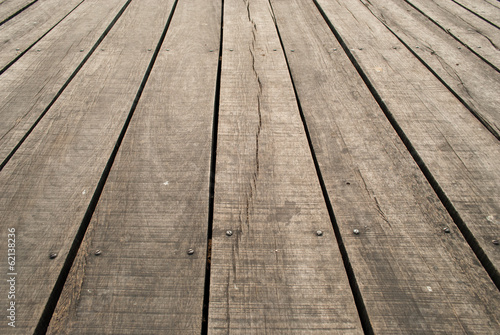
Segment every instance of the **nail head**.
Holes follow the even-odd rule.
[[[450,233],[450,229],[448,227],[444,227],[446,228],[443,228],[443,231],[446,233]]]
[[[323,236],[323,231],[319,230],[316,232],[317,237],[318,236]]]
[[[192,249],[188,249],[187,254],[189,255],[193,255],[194,254],[194,250]]]
[[[227,230],[226,233],[227,236],[232,236],[233,234],[234,233],[230,230]]]
[[[360,233],[361,232],[357,229],[354,229],[353,232],[355,235],[359,235]]]
[[[492,240],[492,243],[495,245],[499,245],[500,244],[498,240]]]
[[[55,259],[57,257],[57,253],[52,253],[49,255],[50,259]]]
[[[102,255],[100,254],[102,253],[101,250],[96,250],[95,253],[96,256]]]

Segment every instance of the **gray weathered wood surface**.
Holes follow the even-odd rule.
[[[416,54],[458,95],[496,137],[500,140],[500,115],[499,111],[500,101],[500,73],[492,70],[490,66],[477,57],[451,36],[435,25],[429,24],[428,19],[405,2],[397,0],[384,1],[380,0],[363,0],[363,2],[377,18],[385,24]]]
[[[209,321],[209,334],[325,334],[361,334],[361,326],[335,237],[321,191],[278,37],[267,0],[226,1],[224,11],[224,26],[219,123],[212,249]],[[325,231],[322,237],[316,235],[317,230]],[[226,236],[226,230],[232,230],[233,236]]]
[[[500,73],[500,51],[497,47],[500,46],[500,35],[497,29],[466,10],[455,4],[450,0],[403,0],[417,8],[441,27],[458,40],[493,67]]]
[[[16,299],[22,307],[18,311],[18,322],[15,330],[4,323],[0,324],[1,333],[6,334],[33,331],[48,300],[85,213],[132,105],[141,82],[150,62],[154,50],[159,40],[171,9],[166,3],[158,7],[160,0],[148,0],[139,2],[132,2],[116,25],[101,45],[104,50],[94,54],[87,64],[59,98],[22,146],[0,173],[0,221],[4,227],[15,227],[19,238],[17,245],[18,278]],[[7,240],[7,228],[0,232],[2,242]],[[6,292],[7,281],[1,281],[0,292]],[[51,253],[59,254],[55,259],[48,258]]]
[[[65,17],[82,3],[82,0],[48,0],[44,1],[38,1],[21,13],[1,26],[0,27],[0,71],[4,71],[5,68],[16,60],[22,53],[26,51],[43,36],[55,26]],[[36,45],[35,48],[40,48]]]
[[[50,105],[61,92],[82,63],[104,35],[104,33],[127,3],[127,0],[109,0],[104,2],[100,0],[87,0],[69,17],[40,41],[33,50],[25,55],[15,64],[0,76],[0,164],[2,164]],[[101,47],[96,52],[103,52]]]
[[[331,21],[335,23],[338,31],[385,104],[406,138],[410,141],[420,158],[463,221],[471,234],[470,238],[476,242],[497,281],[499,281],[500,253],[496,245],[491,241],[498,239],[498,221],[500,214],[500,142],[429,72],[425,68],[369,11],[361,2],[317,0]],[[359,21],[366,25],[367,29],[361,29]]]
[[[488,2],[483,0],[451,0],[459,5],[465,8],[483,19],[488,21],[498,27],[500,26],[500,9],[497,4],[497,7]]]
[[[187,334],[500,334],[500,222],[499,29],[494,25],[500,5],[498,0],[173,0],[39,0],[0,25],[0,138],[0,251],[0,287],[0,334]],[[16,228],[16,263],[11,271],[8,267],[9,228]],[[0,0],[0,17],[30,3],[24,0]],[[9,326],[9,303],[16,301],[16,329]],[[9,276],[15,276],[16,300],[10,296]],[[458,4],[477,10],[478,16]]]
[[[138,334],[147,329],[151,334],[200,334],[202,324],[208,219],[212,125],[217,74],[218,54],[209,50],[219,48],[221,1],[197,0],[179,3],[160,52],[115,161],[101,197],[51,323],[48,334]],[[191,247],[195,252],[192,256],[186,253]],[[95,256],[96,249],[103,251],[99,257]],[[137,313],[130,313],[130,306],[134,306]],[[190,6],[195,6],[198,10],[193,12]]]
[[[28,6],[37,2],[39,0],[5,0],[0,3],[0,22],[4,22],[15,15],[16,13],[20,12],[24,8]]]
[[[467,334],[474,324],[474,331],[487,333],[493,330],[500,332],[500,315],[496,312],[500,307],[500,295],[484,269],[479,265],[475,256],[413,160],[389,122],[350,62],[314,5],[306,0],[272,0],[275,15],[313,146],[345,246],[375,334]],[[451,227],[451,234],[445,234],[442,227]],[[353,229],[359,229],[360,235],[353,235]]]

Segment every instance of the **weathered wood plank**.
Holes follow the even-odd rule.
[[[291,72],[323,178],[352,267],[375,334],[492,334],[500,331],[500,295],[453,222],[374,99],[312,2],[305,0],[271,0],[273,10],[289,63]],[[443,227],[450,227],[451,234],[443,234]],[[359,229],[360,235],[353,235],[353,229]]]
[[[392,118],[402,137],[407,139],[413,148],[415,159],[422,160],[423,169],[429,171],[427,177],[435,180],[435,188],[449,208],[449,212],[454,214],[458,223],[463,222],[462,228],[467,235],[469,241],[488,268],[490,274],[499,286],[500,248],[491,241],[499,239],[500,197],[500,143],[428,70],[377,20],[361,2],[352,2],[341,0],[331,1],[317,0],[341,37],[373,87],[374,94],[377,94],[388,109],[388,116]]]
[[[202,324],[206,254],[212,127],[218,60],[218,53],[209,51],[218,48],[220,41],[221,1],[194,0],[179,2],[162,48],[114,163],[94,215],[63,292],[49,329],[48,334],[200,334]],[[97,248],[103,252],[98,258],[94,254]],[[195,250],[194,256],[185,253],[191,248]]]
[[[321,191],[278,37],[266,0],[225,0],[224,5],[224,26],[219,123],[217,155],[211,270],[208,334],[361,334],[362,330],[342,260]],[[323,236],[317,236],[317,230],[324,231]],[[233,232],[231,236],[226,235],[227,229]]]
[[[65,17],[82,3],[82,0],[48,0],[37,2],[11,20],[0,27],[0,73],[3,73],[8,66],[21,56],[35,43],[55,26]],[[41,49],[37,45],[36,49]]]
[[[500,8],[489,3],[483,0],[451,0],[454,2],[470,11],[480,17],[494,25],[498,28],[500,25]]]
[[[462,99],[473,112],[498,139],[500,139],[500,115],[497,110],[500,103],[500,74],[467,50],[457,41],[437,26],[430,24],[428,20],[412,7],[405,2],[397,0],[388,1],[374,0],[361,0],[374,15],[388,27],[428,66]]]
[[[4,22],[19,12],[24,8],[38,1],[39,0],[5,0],[0,3],[1,4],[0,9],[0,23]]]
[[[67,88],[33,132],[0,173],[0,196],[1,248],[7,250],[7,228],[15,227],[17,236],[17,286],[16,303],[17,309],[16,329],[8,327],[6,323],[0,324],[2,334],[33,332],[48,300],[105,167],[126,119],[153,54],[152,50],[157,45],[170,12],[172,3],[158,0],[146,0],[138,2],[133,1],[101,45],[105,51],[96,53]],[[7,281],[1,280],[0,291],[6,292]],[[0,264],[5,273],[7,259],[3,258]],[[59,254],[55,259],[48,258],[51,253]]]
[[[103,37],[105,32],[128,4],[128,0],[110,0],[103,3],[101,0],[87,0],[69,17],[37,44],[36,49],[28,53],[0,77],[0,165],[4,162],[30,129],[42,115],[61,91],[85,59],[89,53]],[[98,53],[104,52],[99,48]]]
[[[500,72],[500,35],[497,29],[481,19],[464,9],[449,0],[434,0],[430,1],[424,0],[403,0],[419,10],[427,17],[437,24],[458,40],[487,63]]]

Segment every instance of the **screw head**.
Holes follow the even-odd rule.
[[[353,232],[355,235],[359,235],[360,233],[361,232],[357,229],[354,229]]]
[[[232,236],[233,234],[234,233],[230,230],[227,230],[226,233],[227,236]]]
[[[49,255],[50,259],[54,259],[59,255],[56,253],[52,253]]]
[[[446,233],[450,233],[450,229],[448,227],[444,227],[446,228],[443,228],[443,231]]]
[[[189,255],[193,255],[194,254],[194,250],[192,249],[188,249],[187,254]]]
[[[98,256],[102,254],[102,251],[100,250],[96,250],[95,252],[95,256]]]
[[[319,230],[316,232],[317,237],[318,236],[323,236],[323,231]]]
[[[492,240],[492,243],[495,245],[499,245],[500,244],[498,240]]]

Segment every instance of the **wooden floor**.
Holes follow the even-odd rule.
[[[500,0],[0,0],[0,289],[0,334],[500,334]]]

